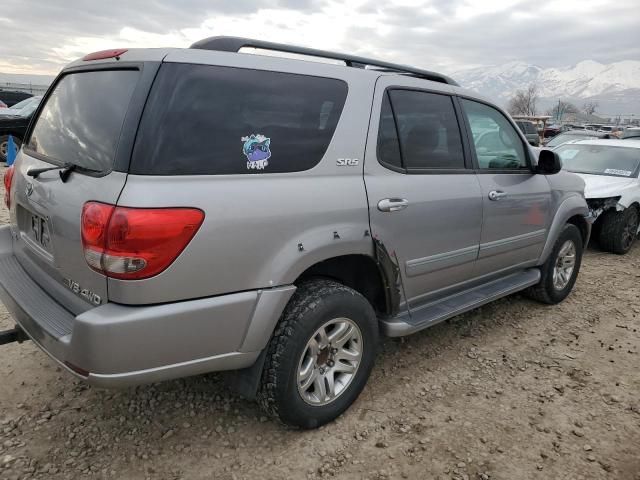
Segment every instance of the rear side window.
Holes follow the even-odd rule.
[[[441,169],[461,169],[465,167],[461,135],[452,98],[447,95],[408,90],[391,90],[383,102],[380,122],[378,152],[381,163],[396,167],[399,157],[403,168],[408,170]],[[395,119],[395,125],[391,120]]]
[[[154,175],[239,174],[294,172],[309,169],[318,164],[326,152],[334,133],[347,96],[347,84],[340,80],[292,74],[214,66],[175,64],[164,64],[153,87],[143,116],[130,171],[137,174]]]
[[[69,163],[93,170],[107,171],[112,169],[116,149],[129,103],[139,77],[139,70],[108,70],[67,74],[59,81],[40,113],[33,129],[27,148],[45,157],[55,163]]]

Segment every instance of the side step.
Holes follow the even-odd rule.
[[[17,342],[21,343],[24,341],[29,340],[28,336],[24,332],[20,327],[16,326],[15,328],[10,330],[0,331],[0,345],[8,344],[10,343]]]
[[[500,298],[524,289],[539,282],[541,275],[537,267],[516,273],[450,296],[411,310],[411,315],[404,314],[390,319],[381,321],[383,331],[387,336],[396,337],[411,334],[478,307]]]

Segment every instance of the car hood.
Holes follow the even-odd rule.
[[[637,179],[633,178],[619,177],[603,175],[594,175],[578,173],[578,174],[585,182],[585,198],[605,198],[618,196],[622,196],[626,190],[637,182]]]

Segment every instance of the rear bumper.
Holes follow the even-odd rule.
[[[275,324],[295,288],[291,286],[244,292],[195,300],[148,306],[128,306],[110,303],[89,310],[76,316],[65,309],[51,297],[26,273],[12,253],[12,241],[9,227],[0,227],[0,298],[19,325],[31,339],[64,368],[92,384],[107,387],[129,386],[215,371],[241,369],[252,365],[266,345]]]

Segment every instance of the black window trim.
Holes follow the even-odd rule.
[[[376,140],[376,157],[379,164],[388,169],[400,173],[414,175],[453,174],[468,174],[473,173],[473,165],[471,159],[471,152],[466,140],[466,128],[461,121],[461,115],[462,111],[458,108],[456,96],[457,95],[433,89],[399,85],[386,86],[382,96],[381,107],[380,111],[382,111],[382,103],[387,97],[394,118],[394,122],[400,153],[401,167],[399,168],[382,160],[379,153],[379,146],[380,118],[377,119],[378,123],[378,134]],[[458,168],[418,168],[414,167],[408,168],[403,165],[405,165],[395,111],[390,95],[392,90],[401,90],[435,94],[449,97],[452,103],[458,126],[462,146],[464,167]]]
[[[478,174],[523,174],[530,175],[535,172],[529,148],[529,144],[523,138],[523,134],[515,122],[505,112],[495,105],[481,99],[466,95],[460,94],[456,94],[457,100],[462,116],[466,131],[472,159],[474,172]],[[527,164],[526,168],[512,169],[502,169],[480,168],[475,149],[471,127],[465,112],[461,100],[463,99],[482,104],[495,110],[502,114],[515,130],[522,144],[525,155],[525,160]]]
[[[37,152],[28,147],[34,127],[46,103],[58,85],[67,75],[85,72],[135,70],[140,72],[138,82],[135,87],[125,115],[119,136],[117,146],[111,168],[99,173],[79,170],[75,173],[93,177],[103,177],[114,171],[123,172],[128,172],[131,157],[143,110],[153,82],[161,64],[159,61],[146,61],[142,62],[121,62],[115,63],[111,62],[103,64],[78,65],[64,69],[49,87],[32,116],[24,139],[23,146],[25,153],[34,158],[60,167],[65,163],[59,159]]]

